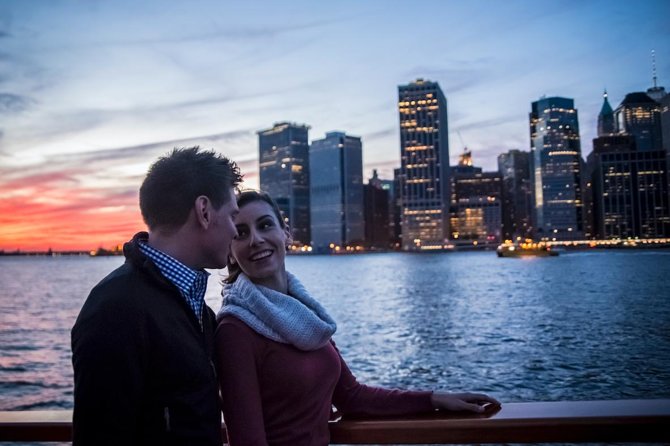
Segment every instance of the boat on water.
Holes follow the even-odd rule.
[[[499,257],[529,257],[533,256],[537,257],[558,256],[559,252],[543,242],[534,242],[531,240],[526,240],[525,242],[515,243],[508,241],[498,246],[496,252]]]

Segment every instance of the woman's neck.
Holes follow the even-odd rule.
[[[258,285],[260,285],[278,292],[288,295],[288,279],[286,271],[283,270],[275,275],[268,277],[257,279],[252,279],[252,282]]]

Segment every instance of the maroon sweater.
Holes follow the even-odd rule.
[[[217,355],[216,364],[222,394],[224,417],[231,446],[273,445],[310,446],[329,444],[328,422],[333,404],[341,414],[359,415],[392,415],[432,411],[431,392],[400,391],[366,386],[358,383],[332,342],[317,350],[306,352],[289,345],[276,342],[259,335],[244,323],[232,316],[226,316],[219,323],[216,333]]]

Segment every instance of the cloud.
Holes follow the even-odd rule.
[[[364,142],[372,141],[387,138],[387,137],[396,135],[399,130],[395,127],[388,127],[388,128],[373,132],[364,134],[362,138]]]
[[[158,141],[139,145],[96,150],[67,154],[56,155],[48,159],[45,164],[52,162],[74,164],[94,162],[107,165],[112,161],[121,161],[125,163],[132,163],[140,161],[149,161],[154,157],[166,153],[173,148],[188,147],[198,145],[203,149],[211,149],[211,145],[231,143],[254,134],[252,130],[248,129],[184,138]]]
[[[149,36],[142,38],[123,38],[102,40],[96,39],[79,40],[73,44],[54,46],[46,46],[39,49],[41,51],[68,50],[92,47],[97,48],[115,46],[144,46],[171,45],[185,43],[195,43],[218,40],[227,41],[259,40],[264,42],[270,39],[275,39],[286,34],[322,28],[336,24],[346,20],[345,18],[318,20],[301,23],[282,25],[247,26],[231,27],[222,27],[215,24],[211,30],[184,34],[169,33],[159,36]]]
[[[453,131],[463,131],[473,129],[482,130],[487,128],[494,127],[512,122],[518,121],[518,116],[514,115],[504,116],[477,121],[467,123],[459,125],[452,125]]]
[[[11,113],[19,113],[24,111],[36,103],[36,101],[26,96],[19,95],[10,93],[0,93],[0,114]]]

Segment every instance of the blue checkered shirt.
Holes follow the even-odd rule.
[[[209,273],[205,271],[196,271],[186,266],[172,257],[144,243],[139,243],[140,251],[154,263],[165,277],[177,287],[189,306],[193,311],[197,318],[202,330],[203,324],[203,310],[205,303],[204,299]]]

